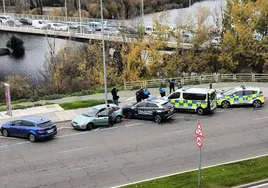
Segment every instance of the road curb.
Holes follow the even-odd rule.
[[[255,182],[251,183],[238,186],[232,187],[233,188],[250,188],[251,187],[260,185],[268,183],[268,179],[264,179],[266,180],[262,180]]]

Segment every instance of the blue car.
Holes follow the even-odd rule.
[[[1,128],[1,132],[5,137],[12,136],[16,137],[29,138],[30,142],[34,142],[37,140],[41,140],[46,138],[51,137],[57,134],[57,128],[55,124],[49,120],[45,118],[36,116],[29,116],[31,117],[26,117],[3,124]]]

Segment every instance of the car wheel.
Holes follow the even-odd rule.
[[[8,137],[8,135],[9,135],[7,130],[5,128],[4,130],[3,128],[2,133],[4,137]]]
[[[87,126],[87,130],[92,130],[93,126],[94,127],[93,123],[88,123]]]
[[[120,115],[116,117],[115,121],[116,123],[120,123],[122,121],[122,117]]]
[[[162,119],[163,118],[159,115],[155,115],[154,117],[154,121],[158,123],[161,123]]]
[[[204,109],[202,108],[198,108],[197,111],[198,116],[199,115],[203,115],[204,113]]]
[[[260,100],[256,100],[253,102],[253,106],[256,108],[262,107],[261,106],[261,101]]]
[[[229,108],[230,106],[230,102],[225,100],[225,101],[222,102],[221,105],[223,108]]]
[[[36,140],[36,139],[35,135],[31,134],[29,134],[29,139],[31,142],[35,142]]]
[[[132,119],[133,116],[131,112],[128,112],[125,114],[126,118],[131,119]]]

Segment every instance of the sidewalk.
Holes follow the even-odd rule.
[[[4,123],[24,116],[37,115],[48,118],[55,122],[59,122],[68,121],[72,120],[75,116],[82,113],[86,111],[86,108],[71,110],[65,110],[61,108],[58,104],[65,102],[71,102],[80,100],[99,99],[104,99],[104,94],[92,94],[94,95],[80,96],[68,97],[60,99],[52,100],[47,100],[34,102],[20,103],[19,105],[23,106],[32,105],[36,103],[41,103],[45,104],[47,102],[54,103],[56,104],[43,106],[27,108],[28,109],[12,110],[13,116],[11,117],[6,114],[5,116],[6,112],[0,112],[0,125]],[[249,82],[245,83],[239,82],[237,83],[217,83],[213,84],[213,88],[217,89],[219,91],[227,89],[231,87],[240,86],[240,85],[260,87],[264,93],[266,98],[268,95],[268,83],[251,83]],[[135,102],[136,98],[135,97],[135,91],[119,91],[119,106],[121,107],[127,104]],[[159,92],[159,88],[148,88],[152,96],[160,97]],[[210,84],[201,84],[203,85],[187,86],[184,87],[203,87],[208,88]],[[111,95],[109,91],[108,95],[108,99],[111,99]],[[166,88],[166,93],[169,94],[168,88]]]

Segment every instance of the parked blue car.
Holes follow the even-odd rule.
[[[31,117],[26,117],[3,124],[1,128],[1,132],[5,137],[12,136],[17,137],[28,138],[31,142],[35,142],[37,140],[41,140],[50,137],[52,137],[57,134],[57,128],[55,124],[51,121],[45,118],[36,116],[29,116]]]

